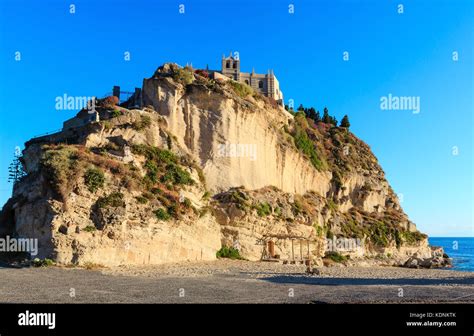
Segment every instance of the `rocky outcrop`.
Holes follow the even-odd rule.
[[[191,86],[184,86],[174,80],[170,75],[172,70],[167,66],[158,70],[154,77],[143,81],[143,105],[151,105],[166,121],[168,130],[175,135],[179,144],[198,160],[206,175],[208,187],[212,192],[224,191],[234,186],[243,186],[249,189],[257,189],[270,185],[275,186],[286,192],[303,194],[307,191],[314,190],[325,195],[330,187],[331,172],[320,172],[314,169],[308,161],[284,141],[280,131],[293,117],[281,107],[268,105],[264,101],[250,97],[243,99],[230,90],[219,87],[210,87],[207,82],[196,82]],[[239,146],[249,149],[238,153]],[[236,147],[235,153],[232,153],[232,147]]]
[[[300,114],[292,115],[269,99],[249,91],[239,83],[214,81],[168,63],[143,82],[143,109],[127,109],[126,105],[114,106],[104,100],[96,106],[100,120],[66,133],[29,141],[22,155],[27,176],[16,184],[14,194],[2,210],[0,233],[38,238],[41,257],[52,257],[59,263],[118,265],[123,264],[153,264],[185,260],[213,260],[221,246],[236,247],[245,259],[311,260],[319,265],[335,239],[349,239],[360,244],[341,251],[331,251],[351,259],[391,260],[393,264],[401,265],[411,257],[427,259],[433,257],[425,235],[420,233],[404,212],[369,147],[346,129],[322,123],[315,124]]]

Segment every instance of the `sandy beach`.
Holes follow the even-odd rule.
[[[44,268],[0,268],[0,302],[5,303],[474,303],[474,274],[469,272],[429,269],[410,269],[395,267],[319,267],[319,275],[306,275],[304,265],[284,265],[280,263],[219,260],[214,262],[191,262],[154,266],[105,268],[90,270],[75,268],[48,267]]]

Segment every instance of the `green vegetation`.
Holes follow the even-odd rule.
[[[161,181],[165,183],[169,182],[169,183],[181,185],[192,185],[194,182],[189,173],[177,165],[175,164],[170,164],[166,166],[166,173],[162,176]]]
[[[259,203],[255,208],[257,211],[258,216],[263,217],[265,217],[271,214],[272,212],[272,208],[269,203],[265,202],[261,203]]]
[[[95,226],[89,226],[91,225],[87,226],[83,229],[83,231],[88,232],[95,232],[97,230]]]
[[[237,208],[242,209],[240,210],[245,210],[249,207],[249,203],[248,202],[249,198],[247,194],[244,192],[238,189],[232,189],[229,195],[228,200],[230,202],[236,204]]]
[[[409,231],[402,231],[401,230],[400,235],[403,241],[410,245],[413,245],[422,240],[426,238],[426,235],[422,234],[422,233],[417,231],[413,232]]]
[[[155,209],[154,213],[157,218],[157,219],[165,221],[169,220],[171,217],[170,213],[165,209],[164,208],[160,208],[156,210]]]
[[[67,146],[57,146],[53,147],[44,147],[45,151],[40,162],[44,168],[45,174],[53,189],[60,197],[60,199],[64,201],[67,195],[72,188],[74,182],[80,168],[77,161],[77,152],[73,147]]]
[[[341,263],[346,261],[349,259],[348,256],[341,255],[340,253],[336,252],[327,252],[325,256],[327,258],[328,258],[333,261],[337,263]]]
[[[275,207],[274,212],[275,216],[280,217],[282,215],[282,211],[281,207],[277,207],[279,206]]]
[[[32,260],[32,266],[37,267],[46,267],[54,265],[54,261],[50,259],[47,258],[43,259],[36,258]]]
[[[326,238],[329,239],[333,239],[334,237],[334,236],[333,232],[328,229],[327,228],[326,234]]]
[[[347,128],[351,127],[350,126],[350,124],[349,119],[347,115],[345,115],[341,121],[340,123],[340,127]]]
[[[328,111],[327,107],[325,107],[323,113],[322,122],[328,124],[330,124],[334,126],[337,126],[337,120],[334,116],[330,116]]]
[[[145,178],[145,183],[148,185],[152,185],[158,182],[174,185],[191,185],[195,183],[188,172],[179,166],[178,158],[175,154],[168,150],[163,150],[156,147],[141,145],[135,145],[131,147],[134,154],[142,155],[146,157],[145,167],[147,171]]]
[[[112,123],[110,121],[106,120],[102,120],[101,122],[100,120],[100,124],[104,127],[105,130],[110,130],[112,127]]]
[[[392,238],[391,236],[392,230],[385,224],[383,222],[377,221],[376,223],[371,226],[370,240],[375,244],[373,245],[385,247],[388,246],[390,238]]]
[[[312,225],[314,226],[316,231],[316,235],[319,237],[324,237],[325,233],[325,228],[321,226],[320,226],[316,223]]]
[[[337,212],[338,208],[337,204],[331,199],[328,199],[327,203],[330,210],[334,211],[332,212]]]
[[[85,183],[88,188],[89,191],[93,193],[104,186],[105,179],[104,172],[100,169],[93,167],[95,168],[89,168],[84,175],[84,179]]]
[[[223,246],[220,250],[216,252],[216,257],[219,258],[225,258],[242,260],[243,259],[240,254],[239,250],[236,249],[232,247],[229,247]]]
[[[227,82],[229,83],[229,84],[235,93],[242,98],[244,98],[250,95],[252,95],[254,94],[254,90],[248,85],[231,80]]]
[[[302,153],[309,157],[312,164],[316,169],[321,170],[324,168],[324,164],[320,159],[315,149],[315,145],[308,136],[306,131],[307,125],[304,115],[300,112],[298,112],[296,117],[297,121],[294,132],[292,135],[296,146]]]
[[[15,152],[12,163],[9,166],[8,171],[9,173],[8,178],[8,182],[12,182],[13,184],[14,185],[27,175],[26,171],[24,169],[22,162],[21,163],[22,157],[20,150],[16,151]]]
[[[123,113],[121,109],[115,108],[110,112],[111,117],[114,118],[121,116]]]
[[[142,115],[140,118],[140,120],[136,121],[132,124],[132,128],[137,131],[138,131],[142,130],[150,126],[152,122],[151,117],[146,115]]]
[[[149,199],[147,197],[143,196],[137,196],[136,199],[139,204],[145,204],[149,202]]]
[[[186,67],[184,68],[179,68],[174,71],[173,76],[173,80],[177,81],[186,86],[192,83],[194,79],[194,76],[193,71]]]
[[[125,202],[123,199],[123,194],[119,192],[114,192],[109,195],[105,197],[100,197],[97,201],[96,205],[97,204],[98,208],[117,207],[125,207]]]
[[[291,204],[292,212],[294,216],[298,216],[301,212],[302,214],[302,206],[300,202],[296,200],[292,203]]]

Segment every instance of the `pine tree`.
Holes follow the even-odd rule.
[[[315,118],[314,119],[315,123],[321,122],[322,121],[321,118],[320,113],[318,110],[315,114]]]
[[[323,123],[327,123],[327,124],[331,123],[331,117],[329,116],[328,109],[325,107],[324,109],[322,121]]]
[[[340,123],[340,127],[349,128],[350,126],[350,124],[349,119],[347,115],[345,115],[341,121]]]
[[[9,174],[8,178],[8,182],[12,182],[14,186],[20,179],[26,175],[26,173],[24,170],[23,165],[21,161],[21,152],[19,148],[16,148],[15,151],[13,160],[8,169]]]
[[[315,121],[316,115],[316,110],[312,107],[308,109],[308,117],[311,119]]]
[[[298,111],[304,111],[305,110],[303,105],[301,103],[297,110]]]
[[[330,116],[330,124],[334,125],[332,126],[337,126],[337,120],[334,116]]]

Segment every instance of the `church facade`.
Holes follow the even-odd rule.
[[[223,56],[221,62],[221,71],[214,71],[214,73],[218,72],[224,76],[232,79],[238,82],[244,83],[252,87],[255,91],[260,93],[267,97],[273,98],[279,103],[283,105],[283,93],[281,92],[279,82],[273,72],[273,70],[269,70],[267,74],[257,74],[253,69],[251,73],[241,72],[240,69],[240,59],[231,55],[227,57]]]

